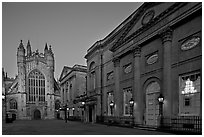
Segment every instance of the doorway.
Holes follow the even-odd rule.
[[[92,106],[89,106],[89,122],[92,122]]]
[[[160,87],[158,83],[156,82],[152,82],[147,86],[146,91],[146,125],[155,126],[159,125],[158,124],[159,108],[159,104],[157,99],[159,95],[160,91]]]
[[[41,114],[39,110],[35,110],[34,113],[34,119],[37,120],[41,119]]]

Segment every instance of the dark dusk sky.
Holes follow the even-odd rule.
[[[33,3],[29,2],[25,3],[20,2],[16,3],[12,2],[7,3],[3,2],[2,5],[2,66],[8,74],[8,76],[13,77],[17,74],[17,64],[16,60],[17,50],[21,39],[23,40],[24,48],[26,48],[27,42],[30,39],[31,47],[32,51],[36,51],[38,48],[40,53],[44,51],[45,43],[52,46],[52,51],[54,52],[55,60],[55,79],[59,78],[59,76],[64,66],[72,66],[76,64],[86,65],[86,61],[84,57],[86,55],[88,48],[92,46],[95,42],[105,37],[142,4],[137,2],[132,3],[130,2],[115,2],[111,3],[107,2],[99,3],[101,2],[89,3],[91,2],[81,3],[83,2],[74,3],[68,2],[64,3],[60,2],[58,3],[54,2],[48,3],[49,2],[41,3]]]

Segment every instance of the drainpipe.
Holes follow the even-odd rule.
[[[103,58],[103,54],[101,52],[101,122],[103,122],[102,118],[103,114],[102,115],[103,111],[103,94],[102,90],[103,86],[103,72],[102,71],[103,67],[102,69]]]

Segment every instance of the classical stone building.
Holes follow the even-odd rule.
[[[3,96],[2,101],[2,120],[5,120],[6,112],[5,114],[6,110],[5,112],[6,108],[5,101],[6,100],[5,95],[9,89],[12,84],[14,80],[14,78],[10,78],[7,74],[7,71],[6,73],[3,67],[2,70],[2,98]]]
[[[74,119],[72,120],[76,119],[79,120],[84,117],[84,114],[80,98],[86,95],[86,81],[87,67],[85,66],[76,64],[72,67],[70,67],[64,66],[64,67],[61,73],[59,80],[61,98],[60,107],[64,109],[67,109],[67,118],[71,120]],[[65,117],[65,113],[63,109],[61,112],[60,110],[60,117],[64,119]],[[65,107],[66,105],[66,108]]]
[[[9,112],[16,116],[17,119],[51,119],[55,118],[55,100],[60,99],[59,88],[57,83],[54,78],[54,55],[50,45],[49,50],[46,43],[44,53],[39,53],[38,50],[32,52],[29,40],[27,44],[27,49],[25,50],[22,40],[21,40],[20,44],[17,50],[17,60],[18,74],[11,86],[8,90],[6,94],[7,108],[7,112]]]
[[[181,3],[169,2],[167,3],[145,3],[142,5],[108,35],[104,39],[97,41],[94,45],[89,48],[85,57],[87,60],[87,87],[86,112],[88,122],[95,122],[99,120],[105,121],[112,120],[118,123],[133,123],[138,125],[159,126],[159,116],[170,117],[176,117],[183,116],[182,118],[193,116],[202,117],[201,86],[202,53],[201,48],[202,44],[201,40],[202,24],[202,3]],[[160,94],[165,98],[161,107],[159,107],[158,98]],[[130,105],[132,99],[135,102],[132,109]],[[195,123],[190,123],[195,126]]]

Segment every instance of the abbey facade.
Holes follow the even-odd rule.
[[[54,74],[55,64],[54,55],[50,45],[48,50],[48,47],[46,43],[44,50],[44,53],[39,53],[39,51],[32,52],[30,43],[28,40],[27,46],[25,50],[22,40],[21,40],[20,44],[17,50],[17,62],[18,74],[15,79],[12,85],[9,89],[6,94],[6,103],[7,101],[6,107],[7,113],[10,113],[18,119],[52,119],[56,117],[55,104],[60,98],[59,89],[58,85],[54,78]]]

